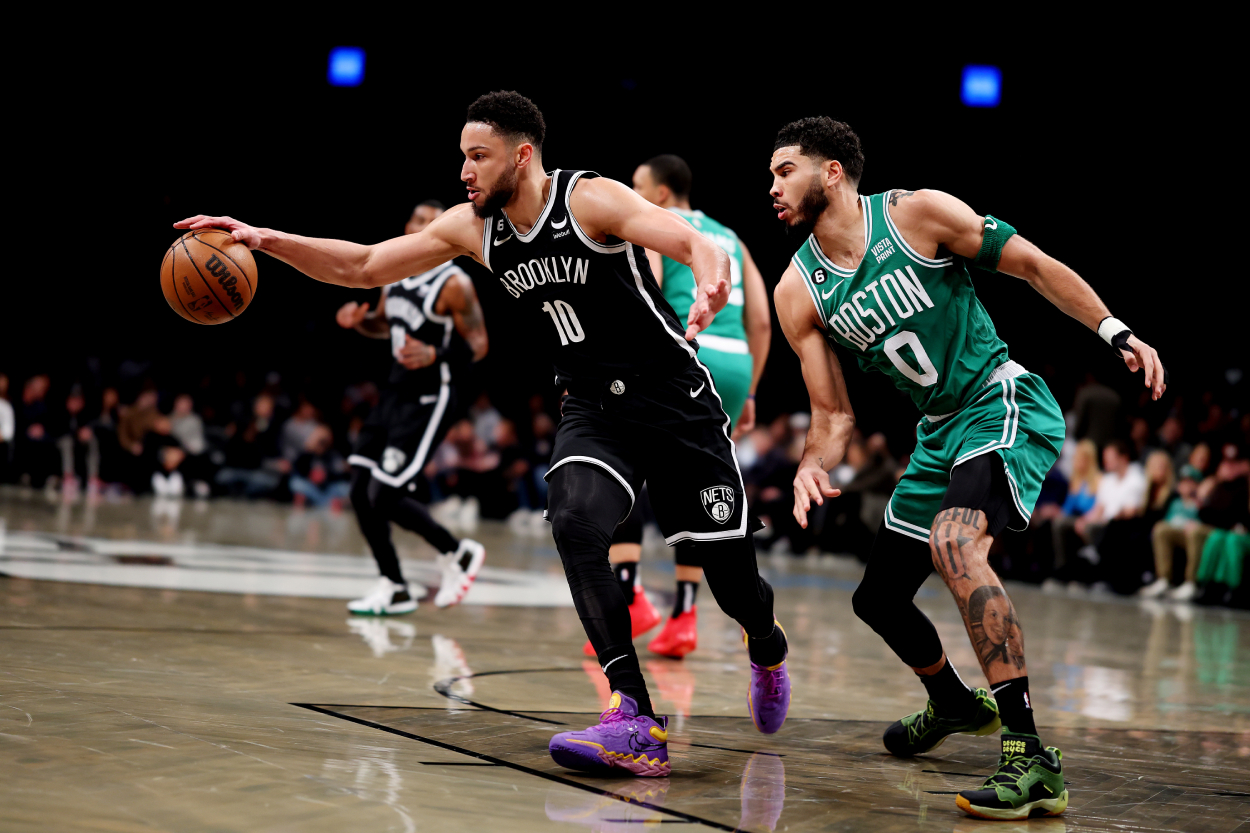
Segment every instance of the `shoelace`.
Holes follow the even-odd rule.
[[[1019,781],[1027,772],[1031,764],[1032,758],[1016,754],[1004,754],[1000,759],[998,771],[989,777],[984,784],[982,788],[991,788],[998,785],[1014,787],[1019,792]]]
[[[927,705],[926,710],[920,714],[918,718],[908,727],[913,743],[928,730],[928,723],[936,717],[933,702],[930,700]]]
[[[618,724],[629,720],[630,716],[625,714],[620,708],[611,708],[601,713],[600,719],[600,725],[605,726]]]

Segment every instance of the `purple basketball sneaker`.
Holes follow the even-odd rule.
[[[585,730],[559,733],[553,737],[549,745],[550,754],[556,763],[567,768],[591,773],[605,773],[614,768],[622,768],[639,777],[664,777],[670,774],[667,744],[667,717],[651,718],[639,715],[636,701],[618,691],[612,693],[608,709],[601,714],[600,723]]]
[[[791,684],[784,658],[780,664],[767,667],[751,662],[751,680],[748,692],[748,707],[753,721],[758,731],[767,734],[775,733],[782,727],[787,715],[791,697]],[[744,644],[749,646],[747,634],[743,632]],[[775,627],[781,628],[778,622]]]

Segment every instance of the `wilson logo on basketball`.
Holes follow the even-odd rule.
[[[225,263],[221,261],[217,255],[213,255],[204,265],[216,279],[229,296],[237,311],[243,307],[243,297],[236,288],[237,278],[231,274]]]
[[[716,522],[723,524],[732,516],[734,499],[734,488],[725,486],[715,486],[701,490],[700,494],[703,507]]]

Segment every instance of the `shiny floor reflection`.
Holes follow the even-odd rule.
[[[1240,613],[1111,599],[1048,596],[1028,587],[1008,587],[1027,630],[1034,699],[1045,742],[1062,747],[1073,803],[1064,818],[987,827],[955,810],[952,793],[985,777],[998,749],[992,739],[952,739],[935,756],[906,761],[884,756],[878,739],[886,723],[923,705],[923,688],[849,608],[862,568],[843,559],[762,559],[791,641],[794,696],[790,720],[777,736],[760,736],[745,715],[746,662],[737,628],[702,592],[698,651],[679,662],[641,653],[657,710],[673,715],[672,779],[595,780],[556,768],[544,749],[561,725],[587,725],[607,700],[606,679],[579,651],[585,638],[575,614],[550,592],[562,573],[550,538],[516,536],[500,524],[479,529],[495,578],[489,599],[441,612],[425,604],[412,616],[383,620],[349,618],[340,599],[373,569],[350,516],[247,503],[184,504],[176,513],[148,502],[70,506],[0,489],[0,828],[6,831],[433,830],[551,831],[668,829],[821,830],[1157,830],[1230,832],[1250,825],[1250,618]],[[931,582],[918,597],[969,680],[976,663],[953,604],[941,586]],[[671,555],[647,550],[642,581],[660,604],[672,582]],[[416,564],[433,555],[420,540],[399,534],[400,553]]]

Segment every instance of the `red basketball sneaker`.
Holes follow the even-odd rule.
[[[651,642],[648,647],[651,652],[671,658],[681,658],[695,650],[697,646],[697,606],[693,606],[690,610],[668,620],[662,630]]]
[[[653,628],[660,620],[660,615],[654,606],[647,597],[641,586],[636,586],[635,591],[634,601],[629,607],[631,618],[631,638],[636,638]],[[583,648],[583,653],[589,657],[597,657],[592,645],[588,639]]]

